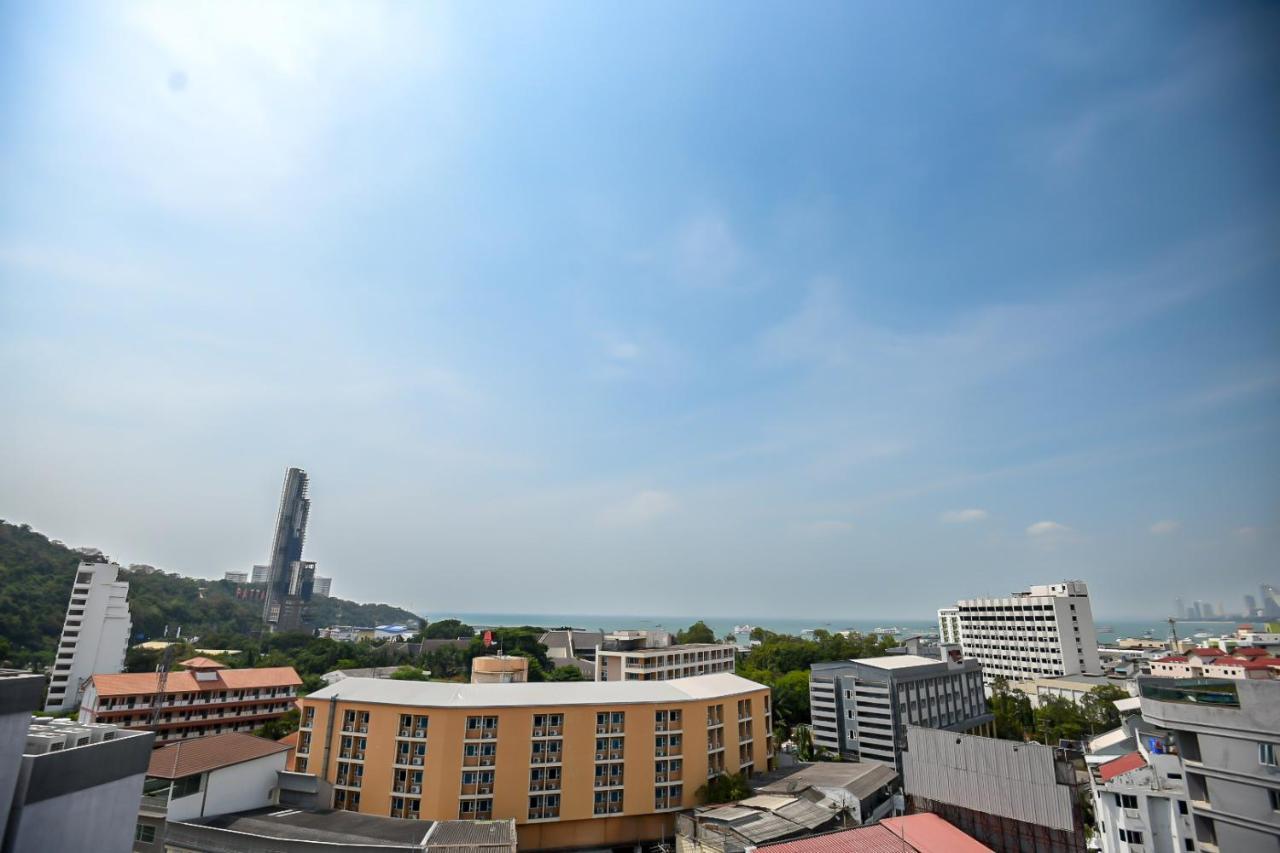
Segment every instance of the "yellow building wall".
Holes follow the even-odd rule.
[[[372,704],[340,700],[332,706],[335,717],[325,778],[331,783],[336,779],[342,738],[346,733],[341,730],[345,711],[369,712],[359,812],[384,816],[390,814],[400,714],[428,716],[420,815],[421,819],[458,819],[466,721],[469,716],[498,717],[493,804],[494,819],[515,818],[521,847],[531,849],[611,844],[673,836],[674,812],[655,812],[655,711],[677,709],[682,711],[682,808],[697,806],[696,790],[705,783],[708,764],[708,708],[718,704],[724,707],[725,772],[739,771],[738,699],[750,698],[755,771],[766,770],[769,733],[765,713],[766,687],[713,700],[590,706],[548,706],[509,708],[445,708]],[[559,819],[529,821],[529,776],[531,765],[533,717],[538,714],[563,714],[564,720]],[[625,711],[623,811],[620,815],[594,816],[596,713]],[[321,774],[324,763],[323,743],[331,705],[330,701],[301,699],[302,709],[315,708],[306,773]]]

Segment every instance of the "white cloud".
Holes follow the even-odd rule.
[[[702,215],[687,221],[677,234],[675,247],[677,272],[692,284],[710,287],[726,286],[746,266],[746,255],[725,218],[719,215]]]
[[[1036,538],[1044,538],[1064,535],[1073,532],[1072,528],[1054,521],[1047,520],[1034,523],[1026,527],[1026,534],[1031,537]]]
[[[1161,520],[1152,524],[1149,529],[1151,534],[1158,535],[1166,535],[1174,533],[1181,527],[1181,523],[1175,520]]]
[[[983,521],[989,518],[989,513],[985,510],[977,508],[970,508],[968,509],[952,510],[942,513],[941,518],[942,522],[950,524],[963,524],[979,522]]]
[[[1258,528],[1251,526],[1242,526],[1237,528],[1233,531],[1233,535],[1242,540],[1251,541],[1257,537],[1258,533]]]
[[[599,514],[599,520],[607,526],[626,527],[637,527],[650,523],[674,510],[677,504],[675,497],[668,492],[659,490],[642,490],[621,502],[603,509]]]

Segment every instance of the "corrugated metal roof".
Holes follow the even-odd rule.
[[[908,748],[903,753],[904,789],[908,794],[1070,832],[1074,830],[1072,788],[1057,782],[1054,750],[1038,744],[1000,740],[909,725],[907,735]]]

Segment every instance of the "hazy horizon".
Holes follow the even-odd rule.
[[[473,601],[470,612],[649,612],[684,609],[803,618],[818,610],[873,620],[1072,577],[1088,581],[1099,619],[1167,615],[1176,596],[1242,609],[1242,596],[1280,579],[1280,121],[1280,7],[1265,5],[925,6],[813,3],[781,15],[764,4],[532,5],[141,3],[14,6],[0,13],[0,405],[0,517],[117,558],[210,578],[266,561],[285,468],[308,471],[313,503],[305,552],[341,597],[395,603],[421,613]]]

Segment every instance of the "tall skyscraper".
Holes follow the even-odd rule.
[[[1247,594],[1244,596],[1245,610],[1245,615],[1249,617],[1253,617],[1258,609],[1257,601],[1254,596]]]
[[[1174,615],[1178,619],[1183,619],[1187,618],[1187,609],[1184,604],[1183,599],[1179,597],[1175,599]]]
[[[272,631],[287,631],[301,629],[303,609],[312,596],[315,564],[301,560],[310,505],[307,474],[299,468],[289,468],[286,474],[271,556],[267,590],[263,615],[267,628]]]

